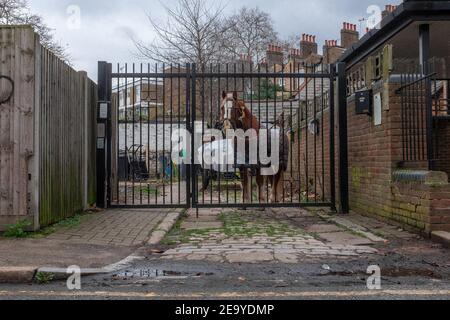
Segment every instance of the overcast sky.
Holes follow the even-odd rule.
[[[130,39],[130,35],[151,41],[154,37],[148,24],[147,13],[164,21],[164,12],[158,0],[29,0],[33,11],[43,16],[49,26],[55,30],[56,38],[63,44],[67,45],[76,70],[86,70],[92,78],[96,80],[97,61],[102,60],[114,63],[123,62],[138,62],[133,53],[134,48]],[[389,2],[381,0],[243,0],[225,0],[227,4],[226,11],[229,13],[237,10],[244,4],[249,7],[257,7],[271,14],[277,31],[281,37],[305,33],[317,35],[320,46],[327,40],[339,39],[339,31],[344,21],[360,25],[359,20],[369,16],[366,12],[369,5],[377,5],[383,8],[387,4],[398,4],[401,0],[394,0]],[[81,22],[79,30],[67,27],[72,21],[67,11],[74,4],[80,9]],[[175,2],[177,0],[164,0],[165,3]]]

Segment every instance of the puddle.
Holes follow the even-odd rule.
[[[212,276],[214,273],[196,272],[182,272],[166,270],[150,269],[146,269],[144,270],[129,270],[113,275],[112,278],[114,280],[124,280],[157,279],[182,279],[194,277]]]

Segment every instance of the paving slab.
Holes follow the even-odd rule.
[[[342,230],[341,228],[336,225],[332,224],[317,224],[313,225],[310,225],[312,226],[306,228],[306,231],[313,233],[319,233],[317,234],[325,233],[338,232]]]
[[[360,237],[352,234],[348,232],[344,232],[340,231],[342,232],[323,233],[319,236],[328,242],[334,244],[340,244],[353,245],[351,246],[358,245],[370,245],[374,243],[370,240],[366,238]]]

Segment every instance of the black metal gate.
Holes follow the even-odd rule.
[[[312,65],[293,62],[283,65],[254,64],[245,61],[233,64],[200,66],[194,64],[178,65],[127,64],[114,66],[105,62],[99,63],[99,128],[98,132],[99,166],[106,166],[105,177],[100,177],[99,181],[105,181],[105,202],[107,207],[236,207],[240,208],[321,206],[335,208],[335,121],[334,100],[335,67],[320,63]],[[230,140],[225,134],[220,139],[212,133],[224,132],[224,95],[235,102],[247,116],[254,120],[251,128],[244,127],[244,119],[240,118],[243,130],[235,133],[245,133],[249,130],[256,130],[257,163],[249,163],[249,138],[245,136],[245,163],[237,163],[238,154],[235,137]],[[273,175],[262,170],[269,171],[270,163],[261,164],[260,155],[266,143],[266,156],[277,156],[270,148],[279,149],[285,165],[273,166]],[[228,146],[234,151],[234,162],[212,163],[205,160],[220,150],[230,155]],[[267,143],[261,140],[262,132],[266,132]]]

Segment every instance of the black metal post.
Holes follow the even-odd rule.
[[[185,81],[186,83],[185,87],[186,95],[186,127],[188,132],[190,133],[191,139],[193,139],[193,131],[191,117],[191,95],[190,97],[191,89],[191,68],[190,64],[186,64],[186,77]],[[186,200],[187,208],[191,208],[192,204],[191,184],[192,174],[192,167],[194,162],[193,159],[193,150],[192,149],[188,152],[186,151],[186,156],[190,157],[190,159],[186,159],[185,165],[186,167]],[[189,149],[192,148],[192,144],[189,146],[186,140],[186,149]],[[189,163],[189,165],[186,164]]]
[[[347,94],[346,63],[337,63],[338,82],[337,80],[338,88],[338,92],[339,128],[339,178],[340,200],[340,212],[344,214],[349,213],[349,200],[348,159],[348,138],[347,115]]]
[[[111,165],[111,128],[110,124],[111,118],[111,72],[112,66],[106,62],[98,62],[98,94],[97,127],[97,207],[102,208],[107,208],[110,200],[110,182],[109,184]]]
[[[330,146],[329,150],[330,154],[330,179],[331,205],[332,203],[331,209],[333,212],[337,212],[336,205],[336,187],[335,164],[335,156],[336,158],[335,149],[335,91],[336,69],[336,65],[330,65],[331,73],[330,82],[329,103],[330,107],[329,112],[330,120],[329,118],[330,134]]]
[[[191,113],[191,117],[190,121],[191,121],[192,132],[191,145],[191,177],[192,181],[191,190],[192,197],[191,204],[194,207],[198,205],[197,196],[197,168],[195,160],[196,158],[195,142],[196,132],[196,80],[197,82],[196,75],[196,65],[194,62],[191,69],[191,105],[190,109]]]
[[[433,115],[432,86],[432,82],[431,78],[427,77],[425,81],[425,92],[426,114],[427,148],[427,155],[429,170],[433,170],[434,166],[433,133]],[[430,24],[423,24],[419,26],[419,45],[420,61],[422,68],[422,72],[424,76],[426,76],[431,73],[430,62]]]

